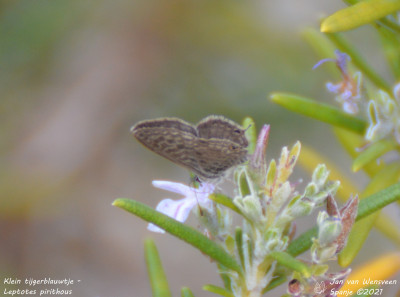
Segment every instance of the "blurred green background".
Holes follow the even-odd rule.
[[[300,33],[305,26],[318,27],[320,17],[344,6],[330,1],[276,1],[152,0],[148,1],[27,0],[1,2],[0,31],[1,138],[0,205],[0,277],[71,278],[82,282],[71,287],[74,296],[151,296],[143,256],[143,239],[150,236],[156,239],[173,292],[177,297],[180,286],[188,286],[199,296],[213,296],[200,290],[202,285],[208,283],[218,284],[214,264],[194,249],[168,235],[151,234],[146,229],[146,223],[110,205],[118,197],[137,199],[154,207],[162,198],[174,197],[150,186],[153,179],[166,179],[188,183],[188,172],[148,151],[130,136],[129,127],[139,120],[164,116],[176,116],[195,123],[208,114],[221,114],[239,122],[246,116],[252,116],[258,125],[265,123],[271,124],[268,158],[276,157],[283,145],[293,145],[296,139],[313,146],[348,171],[350,160],[334,140],[328,126],[299,116],[269,102],[268,93],[278,90],[294,92],[327,101],[333,97],[325,92],[324,83],[330,78],[323,67],[315,71],[310,68],[319,60],[301,38]],[[368,49],[369,42],[361,46]]]

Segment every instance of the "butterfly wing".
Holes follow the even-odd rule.
[[[241,126],[234,122],[222,116],[211,115],[205,118],[197,124],[196,128],[199,136],[201,138],[209,139],[213,138],[229,140],[233,142],[238,144],[243,147],[248,147],[248,142],[244,134],[245,130]]]
[[[163,118],[152,120],[141,121],[131,128],[132,133],[136,139],[150,150],[171,161],[192,171],[200,177],[211,179],[220,177],[228,169],[233,166],[243,163],[247,157],[247,152],[246,148],[248,144],[247,140],[244,135],[244,130],[237,124],[221,116],[209,116],[204,119],[198,124],[196,128],[190,124],[177,118]]]
[[[197,136],[197,131],[194,126],[187,122],[180,119],[171,117],[166,117],[168,118],[159,118],[151,120],[147,120],[141,121],[136,124],[131,128],[131,132],[134,133],[134,131],[144,128],[155,129],[163,129],[168,128],[175,129],[175,130],[189,133],[195,136]]]
[[[197,138],[196,144],[194,148],[194,156],[196,157],[199,167],[203,173],[203,176],[207,178],[216,178],[222,176],[226,170],[236,165],[243,163],[247,158],[247,150],[236,143],[225,139],[207,139]]]
[[[194,172],[197,174],[202,174],[198,170],[198,164],[197,160],[193,155],[193,148],[196,142],[197,137],[195,133],[195,129],[189,124],[185,125],[185,122],[180,120],[175,121],[169,117],[165,123],[165,119],[140,122],[133,127],[132,127],[131,131],[134,137],[147,148],[169,160]]]

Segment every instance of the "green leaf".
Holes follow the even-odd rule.
[[[241,171],[239,177],[239,188],[241,197],[244,197],[250,194],[252,194],[251,193],[248,182],[246,173],[245,171]]]
[[[394,150],[398,147],[397,143],[393,140],[382,140],[374,143],[358,155],[353,162],[352,169],[355,172],[363,168],[363,167],[371,162],[376,161],[376,159],[380,157],[386,153],[387,152]]]
[[[160,227],[169,233],[197,248],[202,252],[223,265],[241,274],[241,267],[232,256],[225,252],[225,250],[216,243],[191,227],[181,223],[168,216],[156,211],[150,207],[134,200],[119,198],[114,201],[113,205],[123,209],[139,217]]]
[[[364,75],[372,81],[377,87],[382,89],[390,93],[391,91],[391,87],[367,62],[361,55],[359,51],[353,47],[350,43],[345,40],[341,34],[335,33],[330,34],[325,34],[339,50],[346,53],[351,57],[351,61],[362,73]]]
[[[242,267],[244,267],[244,260],[243,243],[243,233],[241,228],[239,227],[237,227],[235,231],[235,237],[236,245],[239,257]]]
[[[274,185],[275,179],[277,176],[277,167],[276,162],[273,158],[270,162],[266,175],[266,185],[267,187],[271,187]]]
[[[400,1],[396,0],[366,0],[338,11],[326,18],[321,24],[321,32],[330,33],[350,30],[377,20],[387,15],[394,13],[400,9]]]
[[[336,126],[344,128],[355,132],[363,135],[368,124],[363,120],[350,115],[335,107],[312,100],[311,99],[292,94],[284,93],[273,93],[271,96],[272,101],[290,110],[307,116],[327,123]]]
[[[308,278],[312,275],[311,274],[309,267],[303,262],[299,260],[298,260],[289,254],[284,252],[273,252],[269,255],[280,264],[291,269],[291,270],[296,271],[302,274],[304,277]]]
[[[365,1],[363,0],[344,0],[343,2],[350,6],[353,5],[354,5],[362,1]]]
[[[193,293],[191,291],[188,287],[183,287],[181,290],[181,297],[194,297]]]
[[[225,206],[229,208],[237,213],[241,215],[243,215],[239,208],[234,204],[232,199],[230,197],[223,194],[217,193],[213,193],[209,195],[209,199],[217,203]]]
[[[253,119],[249,117],[247,117],[243,120],[242,125],[242,127],[247,130],[246,131],[245,134],[247,138],[249,143],[247,148],[248,152],[250,155],[254,153],[256,145],[257,139],[257,131],[255,123]]]
[[[400,27],[398,32],[394,32],[385,26],[377,26],[377,29],[380,35],[381,39],[383,52],[385,55],[387,62],[387,64],[391,69],[397,81],[400,79],[400,55],[398,54],[400,51]]]
[[[231,287],[231,280],[229,276],[230,272],[227,268],[220,264],[217,264],[218,268],[219,274],[223,282],[225,289],[229,291]]]
[[[303,233],[290,243],[286,252],[293,256],[296,256],[301,254],[308,250],[311,247],[312,243],[312,238],[316,238],[318,235],[318,231],[317,227],[314,227],[310,229]]]
[[[226,289],[210,284],[203,286],[203,290],[211,292],[215,294],[217,294],[226,297],[234,297],[234,294],[231,292],[226,290]]]
[[[390,30],[391,31],[396,34],[400,34],[400,25],[394,20],[392,20],[388,18],[385,18],[378,21],[376,26],[375,27],[379,29],[380,28],[383,26]]]
[[[356,221],[358,221],[394,202],[400,200],[400,183],[397,183],[389,187],[376,193],[371,195],[360,201],[358,209],[358,213]],[[290,255],[295,256],[300,255],[311,247],[313,237],[317,237],[317,229],[318,228],[314,227],[305,232],[298,237],[289,244],[287,251]]]
[[[396,183],[380,191],[365,198],[360,201],[358,209],[357,221],[362,219],[373,213],[394,202],[400,200],[400,183]]]
[[[148,270],[149,277],[152,290],[152,297],[172,297],[169,287],[164,270],[163,269],[159,255],[155,243],[149,239],[145,241],[145,257]]]

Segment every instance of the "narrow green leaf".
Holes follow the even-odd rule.
[[[247,117],[243,120],[242,125],[242,127],[247,130],[246,131],[245,134],[247,139],[249,143],[247,148],[248,152],[250,155],[254,153],[256,145],[257,139],[257,131],[255,123],[253,119],[249,117]]]
[[[396,34],[400,34],[400,25],[395,21],[388,18],[383,18],[385,19],[382,19],[377,22],[377,26],[374,26],[379,29],[381,27],[385,27],[391,31]]]
[[[181,223],[168,216],[158,212],[148,206],[136,201],[128,199],[119,198],[114,201],[113,205],[123,209],[139,217],[160,227],[169,233],[197,248],[202,252],[223,265],[241,274],[241,268],[234,258],[215,242],[211,240],[196,230],[191,227]]]
[[[304,277],[308,278],[312,275],[311,274],[309,267],[303,262],[299,260],[298,260],[289,254],[284,252],[273,252],[269,255],[280,264],[291,269],[291,270],[296,271],[302,274]]]
[[[155,243],[149,239],[145,241],[145,256],[149,277],[152,290],[152,297],[172,297],[169,287],[164,270],[163,269],[159,255]]]
[[[271,96],[272,101],[290,110],[327,123],[336,126],[344,128],[358,133],[359,134],[363,134],[368,124],[363,120],[350,115],[335,107],[312,100],[311,99],[292,94],[284,93],[273,93]]]
[[[364,0],[344,0],[343,2],[350,6],[350,5],[354,5]]]
[[[194,296],[191,290],[187,287],[183,287],[181,290],[181,297],[194,297]]]
[[[354,160],[352,166],[352,170],[355,172],[363,168],[363,167],[371,162],[375,162],[377,158],[381,157],[381,156],[390,151],[394,150],[398,147],[397,143],[393,140],[382,140],[374,143],[358,155]]]
[[[400,1],[396,0],[366,0],[338,11],[326,18],[322,23],[320,28],[321,32],[328,33],[350,30],[377,20],[387,15],[394,13],[400,9]]]
[[[252,238],[246,237],[244,243],[243,248],[247,249],[246,254],[246,258],[248,262],[248,263],[252,263],[253,259],[253,253],[255,249],[254,248],[254,240],[253,242]]]
[[[243,198],[251,193],[248,183],[247,178],[245,171],[242,171],[239,177],[239,186],[240,194]]]
[[[313,227],[300,235],[294,240],[290,243],[286,252],[293,256],[297,256],[303,253],[309,249],[311,247],[312,243],[312,238],[316,238],[318,235],[318,231],[317,227]]]
[[[203,290],[217,294],[221,296],[228,297],[234,297],[234,294],[231,292],[226,290],[226,289],[210,284],[203,286]]]
[[[396,183],[376,193],[365,198],[360,201],[358,210],[357,221],[362,219],[373,213],[394,202],[400,200],[400,183]]]
[[[234,204],[232,199],[230,197],[223,194],[217,193],[213,193],[209,195],[209,199],[217,203],[225,206],[229,208],[239,214],[242,215],[242,214],[239,208]]]
[[[391,69],[396,79],[394,80],[398,81],[400,77],[400,58],[399,54],[400,48],[400,27],[399,31],[395,32],[391,29],[384,26],[376,26],[379,33],[381,40],[383,52],[385,55],[387,62],[387,64]]]
[[[231,287],[231,280],[229,276],[230,272],[227,268],[220,264],[217,264],[218,268],[219,274],[223,282],[225,289],[229,291]]]
[[[356,221],[358,221],[394,202],[400,200],[400,183],[397,183],[389,187],[365,198],[360,201],[358,209],[358,213]],[[298,237],[290,243],[286,252],[293,256],[296,256],[301,254],[310,248],[312,244],[312,238],[317,236],[317,229],[318,228],[314,227],[305,232]]]
[[[277,175],[277,168],[276,161],[273,159],[272,159],[269,164],[268,169],[266,175],[266,181],[265,185],[268,187],[272,187],[275,181],[275,179]]]
[[[239,227],[237,227],[235,231],[235,237],[236,245],[239,257],[242,267],[244,267],[244,261],[243,244],[243,236],[242,229]]]
[[[391,87],[367,62],[361,55],[359,51],[352,45],[347,41],[343,38],[342,34],[337,33],[327,34],[326,35],[337,48],[341,51],[347,53],[351,57],[351,61],[362,73],[364,75],[372,81],[377,87],[382,89],[388,92],[391,92]]]

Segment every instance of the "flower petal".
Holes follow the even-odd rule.
[[[153,186],[164,190],[180,194],[184,196],[188,196],[188,194],[192,193],[193,190],[194,189],[184,184],[168,181],[163,181],[156,180],[152,181]]]
[[[318,62],[314,65],[312,69],[313,69],[313,70],[317,68],[322,64],[328,62],[336,62],[336,59],[332,58],[326,58],[324,59],[323,59]]]
[[[342,87],[342,83],[336,84],[334,84],[329,82],[327,83],[326,84],[326,88],[327,88],[329,92],[336,94],[338,94],[340,91]]]
[[[263,125],[263,126],[258,136],[257,142],[256,146],[255,151],[251,159],[252,166],[256,168],[260,167],[260,166],[264,165],[265,160],[265,156],[268,143],[269,133],[270,129],[270,125]]]
[[[183,184],[174,182],[166,181],[153,181],[152,183],[155,187],[183,195],[185,198],[179,200],[165,199],[163,200],[157,205],[156,210],[173,218],[178,221],[183,222],[187,219],[192,209],[196,204],[200,204],[202,206],[209,207],[212,205],[212,201],[208,198],[210,194],[214,192],[215,186],[212,184],[206,183],[202,183],[199,189],[193,188]],[[153,224],[149,224],[148,227],[149,230],[155,232],[166,233],[162,229],[158,227]]]
[[[157,205],[156,210],[168,216],[173,218],[178,221],[183,222],[186,220],[189,215],[191,210],[197,203],[195,199],[185,198],[180,200],[164,199]],[[158,227],[153,224],[148,224],[148,230],[161,233],[165,233],[165,231]]]
[[[185,185],[185,184],[167,181],[158,181],[156,180],[152,182],[153,186],[161,189],[180,194],[188,198],[190,197],[193,199],[198,200],[202,202],[206,202],[203,200],[207,199],[210,194],[214,192],[215,188],[213,184],[203,182],[198,189]]]
[[[343,52],[338,51],[340,50],[335,50],[335,54],[337,57],[337,58],[336,62],[342,73],[345,77],[347,74],[347,61],[351,61],[350,56]]]
[[[165,233],[165,231],[159,227],[151,223],[147,225],[149,226],[146,228],[150,231],[158,233]]]
[[[343,105],[343,110],[347,113],[351,114],[355,114],[358,113],[358,105],[354,102],[344,102]]]
[[[185,198],[179,200],[165,199],[163,200],[157,205],[156,210],[169,216],[177,220],[177,221],[184,222],[187,218],[191,210],[196,204],[197,203],[195,199],[191,199]]]

